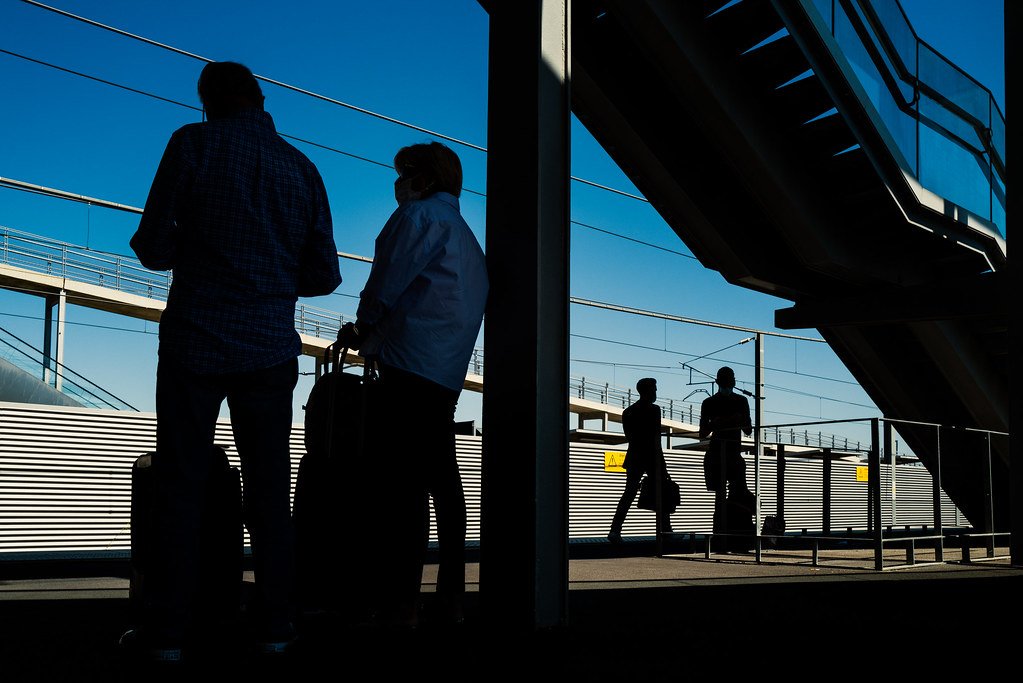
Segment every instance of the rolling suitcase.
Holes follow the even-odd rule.
[[[242,602],[244,543],[241,482],[239,470],[230,464],[226,451],[215,444],[209,459],[210,475],[208,494],[203,502],[203,526],[200,532],[200,572],[196,605],[196,620],[208,625],[236,619],[240,614]],[[141,619],[148,579],[154,560],[154,545],[159,542],[153,519],[154,478],[159,472],[152,466],[159,454],[151,452],[139,456],[133,464],[131,478],[131,571],[129,585],[129,603],[136,619]]]
[[[726,519],[723,523],[715,517],[714,524],[716,529],[723,527],[726,534],[725,546],[728,551],[735,552],[748,552],[754,549],[756,528],[754,523],[755,505],[755,495],[750,491],[746,489],[728,493],[726,504],[725,513]]]
[[[363,516],[373,507],[370,498],[373,477],[368,459],[364,455],[367,423],[372,417],[370,406],[377,394],[376,374],[372,363],[367,363],[360,374],[344,372],[343,362],[348,350],[335,344],[325,350],[321,371],[304,407],[305,440],[306,452],[300,461],[294,492],[292,516],[295,536],[296,597],[301,614],[308,615],[327,612],[355,623],[369,616],[374,565],[372,520]]]

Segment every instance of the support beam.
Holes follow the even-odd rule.
[[[490,18],[486,247],[491,285],[484,333],[487,356],[484,393],[480,569],[480,604],[483,618],[515,630],[555,627],[567,622],[568,572],[568,392],[570,108],[569,91],[569,0],[533,0],[529,2],[486,3]],[[508,439],[514,433],[534,435],[532,440]]]
[[[47,384],[51,384],[51,373],[53,377],[53,385],[57,391],[61,391],[63,382],[63,367],[66,307],[67,303],[67,292],[61,288],[58,294],[46,294],[44,306],[43,355],[42,361],[43,371],[42,381]],[[54,319],[54,309],[56,309],[56,319]]]
[[[1020,112],[1023,100],[1020,96],[1020,65],[1023,53],[1018,37],[1023,29],[1023,3],[1004,0],[1005,67],[1006,83],[1014,83],[1018,86],[1006,88],[1006,111]],[[1010,518],[1011,534],[1010,549],[1011,561],[1014,566],[1023,566],[1023,452],[1019,438],[1010,439],[1011,514]],[[1018,227],[1012,217],[1019,208],[1018,176],[1006,185],[1006,249],[1008,257],[1008,234]],[[1012,156],[1018,159],[1021,152],[1018,114],[1014,126],[1006,126],[1006,157]],[[1010,348],[1019,349],[1023,338],[1020,319],[1020,306],[1013,306],[1010,320]],[[1023,365],[1017,353],[1010,355],[1010,385],[1018,388],[1023,380]],[[1011,424],[1021,425],[1021,409],[1022,401],[1014,397],[1011,401]],[[1012,259],[1008,259],[1011,291],[1017,292],[1019,283],[1018,268]]]
[[[966,280],[950,280],[925,286],[892,288],[880,291],[875,290],[853,296],[820,300],[803,299],[790,308],[775,310],[775,325],[780,329],[803,329],[852,325],[890,324],[924,321],[986,318],[1007,319],[1009,308],[1007,275],[1001,272],[994,272]]]

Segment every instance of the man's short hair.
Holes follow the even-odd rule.
[[[201,72],[198,82],[198,95],[207,113],[216,116],[230,115],[247,106],[262,106],[264,97],[257,79],[247,67],[237,62],[224,61],[208,63]]]
[[[453,150],[438,142],[430,142],[403,147],[394,156],[394,168],[402,176],[411,176],[422,175],[427,183],[426,195],[436,192],[447,192],[459,198],[462,188],[463,174],[459,157]]]
[[[648,377],[647,378],[643,378],[638,381],[636,386],[638,391],[642,392],[646,389],[656,390],[656,379]]]
[[[736,380],[734,372],[729,366],[723,366],[718,370],[716,378],[716,383],[720,386],[734,387],[736,383]]]

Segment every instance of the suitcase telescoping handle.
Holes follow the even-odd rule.
[[[368,418],[368,402],[369,384],[378,380],[378,373],[375,359],[363,358],[363,375],[357,420],[356,453],[362,454],[365,441],[366,422]],[[347,357],[349,349],[348,345],[342,345],[340,341],[336,341],[325,349],[323,362],[324,374],[344,372],[344,361]],[[328,394],[328,400],[326,440],[326,449],[327,457],[331,457],[334,451],[333,444],[335,420],[336,398],[339,382],[330,382],[330,390]]]

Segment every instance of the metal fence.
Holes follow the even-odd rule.
[[[155,414],[118,411],[0,403],[0,559],[91,554],[125,556],[130,548],[130,472],[136,457],[155,448]],[[983,525],[973,526],[941,491],[939,532],[935,525],[932,475],[921,467],[876,462],[879,511],[874,517],[869,482],[858,476],[864,464],[776,454],[746,457],[749,488],[758,488],[760,515],[784,515],[787,532],[814,542],[872,532],[891,535],[896,526],[904,543],[907,530],[940,546],[943,536],[982,534]],[[608,448],[597,444],[572,443],[569,452],[569,539],[601,539],[607,534],[626,476],[608,465]],[[709,536],[713,529],[714,494],[704,488],[703,453],[669,449],[665,454],[670,476],[680,485],[682,503],[671,517],[674,530],[679,533]],[[480,437],[457,436],[457,455],[468,507],[467,542],[479,541],[482,448]],[[626,536],[655,536],[655,519],[651,511],[631,509],[622,532]],[[337,521],[337,543],[344,543],[345,530],[353,524],[373,526],[373,511],[352,509]],[[295,424],[291,436],[293,485],[304,450],[303,425]],[[225,447],[233,464],[239,464],[228,421],[218,423],[215,442]],[[898,507],[879,492],[893,489],[897,479],[899,487]],[[436,541],[436,527],[431,516],[430,539]]]

